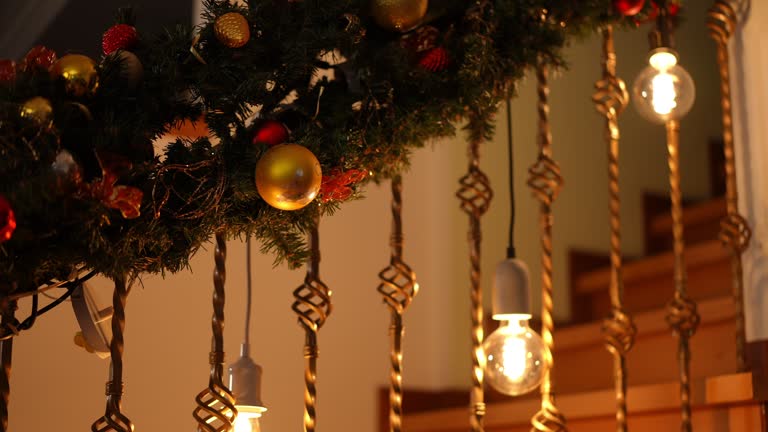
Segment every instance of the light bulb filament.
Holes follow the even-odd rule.
[[[674,77],[666,72],[661,72],[653,78],[652,82],[653,90],[651,103],[655,112],[661,115],[669,115],[677,106],[677,95],[675,87]]]
[[[503,362],[503,373],[510,379],[517,382],[521,380],[526,371],[526,364],[527,360],[526,356],[527,352],[524,339],[513,338],[507,340],[502,348]]]

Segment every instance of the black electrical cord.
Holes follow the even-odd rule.
[[[246,241],[246,257],[247,263],[246,268],[247,284],[246,282],[247,290],[246,305],[245,324],[245,328],[243,345],[246,350],[249,348],[250,336],[250,331],[249,333],[251,314],[252,292],[252,273],[251,250],[251,239],[249,235]]]
[[[506,100],[507,120],[507,140],[508,148],[509,180],[510,202],[510,214],[509,237],[509,241],[507,251],[507,258],[509,259],[517,257],[514,245],[515,206],[514,177],[513,141],[512,128],[512,116],[511,103],[509,99]]]
[[[29,316],[21,322],[17,320],[9,326],[8,324],[0,330],[0,341],[9,339],[17,335],[22,331],[29,330],[35,323],[37,318],[51,310],[69,298],[77,287],[91,278],[96,274],[93,270],[82,277],[65,283],[60,286],[67,290],[60,296],[44,307],[39,309],[39,300],[38,293],[32,294],[32,309]]]

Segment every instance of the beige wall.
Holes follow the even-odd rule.
[[[320,337],[319,429],[330,431],[375,431],[375,389],[387,381],[387,312],[375,290],[378,272],[387,264],[389,223],[388,188],[370,187],[367,200],[351,203],[322,225],[323,278],[334,291],[335,309]],[[418,152],[405,182],[406,259],[418,273],[422,290],[407,315],[406,386],[437,388],[468,385],[469,377],[466,220],[453,195],[465,165],[463,140],[455,139]],[[148,278],[130,294],[127,313],[125,411],[137,425],[137,431],[195,430],[191,415],[195,394],[207,384],[212,256],[206,251],[193,259],[192,270],[163,279]],[[552,82],[552,116],[556,158],[561,164],[567,183],[556,204],[555,251],[556,316],[567,319],[566,253],[569,246],[603,251],[607,242],[606,163],[601,121],[589,101],[594,80],[599,77],[598,42],[594,38],[568,49],[572,68]],[[11,431],[87,431],[91,422],[103,411],[103,389],[108,363],[84,352],[71,342],[77,327],[68,304],[41,319],[34,330],[17,339],[12,384]],[[300,430],[302,407],[302,334],[290,309],[292,291],[301,281],[303,273],[271,268],[271,257],[255,257],[256,299],[253,311],[253,357],[264,366],[264,399],[270,409],[263,423],[265,431]],[[692,1],[686,25],[679,37],[684,61],[699,85],[699,103],[683,126],[683,173],[685,194],[694,198],[707,195],[706,140],[719,132],[712,50],[702,28],[704,5]],[[624,136],[621,161],[625,251],[632,256],[641,253],[641,193],[646,190],[665,192],[667,187],[663,130],[645,124],[631,109],[621,118]],[[538,288],[537,208],[524,184],[527,167],[535,160],[535,82],[524,81],[514,107],[518,208],[517,246],[520,256],[528,262]],[[505,252],[508,211],[504,127],[501,121],[498,137],[484,149],[483,163],[498,195],[484,223],[483,263],[485,287],[489,287],[492,268]],[[236,357],[242,331],[244,287],[244,250],[241,243],[230,244],[226,344],[230,362]],[[630,82],[641,66],[646,50],[644,33],[619,34],[620,75]]]
[[[768,115],[768,106],[765,101],[768,94],[765,78],[768,73],[768,34],[765,28],[768,17],[768,2],[742,2],[745,7],[740,17],[744,24],[734,36],[731,47],[731,79],[734,97],[735,139],[741,214],[747,218],[753,231],[753,236],[749,247],[744,256],[744,264],[746,331],[748,340],[753,341],[768,339],[768,323],[765,312],[768,308],[768,298],[765,294],[768,283],[768,258],[765,241],[768,236],[768,195],[765,170],[768,159],[768,151],[765,144],[768,139],[768,128],[764,127]]]

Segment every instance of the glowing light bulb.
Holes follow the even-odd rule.
[[[261,413],[246,412],[239,413],[234,424],[234,432],[261,432],[259,418],[261,417]]]
[[[695,88],[693,80],[686,70],[678,65],[677,55],[672,51],[666,48],[660,48],[653,51],[649,59],[649,65],[636,78],[633,88],[633,98],[635,106],[641,115],[651,121],[659,123],[665,123],[671,120],[678,120],[686,115],[692,107],[695,100]]]
[[[546,368],[545,359],[545,348],[541,337],[527,326],[531,315],[511,314],[500,317],[494,316],[503,319],[501,327],[487,337],[484,343],[484,347],[486,358],[486,380],[493,388],[502,393],[515,396],[530,392],[540,385]]]

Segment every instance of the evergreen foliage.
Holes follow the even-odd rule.
[[[77,98],[66,93],[61,82],[42,69],[20,70],[13,82],[0,84],[0,193],[10,201],[19,224],[11,240],[0,245],[0,293],[8,293],[11,281],[20,282],[18,290],[30,290],[50,279],[68,279],[74,270],[85,268],[110,276],[180,271],[215,230],[224,229],[229,237],[252,234],[262,242],[263,250],[295,267],[307,257],[303,236],[317,214],[331,214],[340,202],[316,203],[296,212],[274,210],[259,197],[254,185],[254,166],[267,146],[252,143],[253,134],[261,119],[278,119],[291,129],[291,141],[309,148],[320,160],[325,174],[335,168],[369,170],[374,181],[389,178],[406,168],[410,153],[430,139],[455,135],[457,121],[465,120],[469,140],[485,140],[493,134],[493,117],[500,102],[513,94],[515,81],[539,61],[562,67],[561,50],[569,39],[591,32],[608,23],[632,25],[633,21],[616,15],[611,0],[432,0],[425,24],[439,30],[435,44],[448,50],[450,62],[447,69],[434,73],[418,66],[419,54],[402,42],[403,35],[378,28],[369,14],[368,0],[249,0],[246,6],[236,6],[225,0],[206,0],[203,26],[178,26],[155,35],[144,34],[138,21],[139,44],[131,50],[142,62],[145,76],[135,89],[125,83],[118,54],[99,60],[100,85],[95,94]],[[144,191],[140,217],[131,220],[71,187],[51,166],[63,148],[72,153],[82,168],[85,183],[97,181],[103,176],[96,154],[112,153],[129,159],[133,167],[120,173],[117,183]],[[248,18],[252,38],[242,48],[230,49],[217,40],[212,26],[217,17],[235,11]],[[203,115],[211,137],[176,140],[156,156],[151,143],[182,122],[199,120]],[[49,99],[55,109],[50,127],[36,127],[19,116],[19,105],[36,95]],[[117,22],[135,25],[130,11],[120,11]],[[192,43],[204,62],[200,62],[190,50]]]

